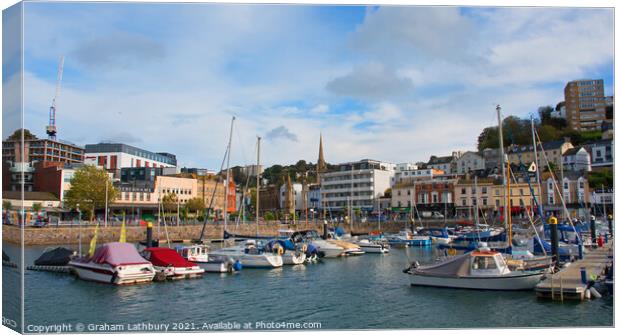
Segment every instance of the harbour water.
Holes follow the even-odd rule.
[[[200,279],[120,287],[77,280],[70,275],[27,271],[25,277],[25,324],[41,326],[62,323],[104,325],[147,323],[169,325],[183,323],[184,330],[209,330],[202,328],[205,324],[224,323],[251,323],[254,328],[262,322],[320,323],[320,329],[453,328],[490,327],[548,327],[613,326],[613,300],[610,296],[580,303],[568,301],[563,303],[538,300],[533,292],[500,292],[411,287],[402,269],[413,259],[425,263],[432,262],[441,252],[433,248],[412,247],[408,248],[393,248],[391,253],[383,255],[373,254],[326,260],[315,264],[285,267],[271,270],[245,269],[236,274],[207,274]],[[18,283],[18,269],[3,267],[4,295],[18,295],[20,290],[9,287],[13,283]],[[25,251],[25,264],[31,264],[43,251],[45,247],[27,247]],[[12,259],[19,253],[18,246],[4,244],[3,248]]]

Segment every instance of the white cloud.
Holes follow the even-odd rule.
[[[398,77],[396,73],[380,63],[374,62],[355,67],[353,71],[343,76],[335,78],[329,81],[326,86],[327,90],[335,94],[348,97],[353,97],[364,100],[369,99],[382,99],[392,97],[396,97],[411,93],[413,86],[408,78]]]
[[[427,160],[429,155],[475,149],[477,136],[484,127],[495,125],[494,105],[500,103],[506,113],[524,116],[541,106],[561,101],[563,82],[586,76],[613,60],[612,36],[613,14],[610,10],[508,9],[469,10],[468,14],[457,8],[384,7],[369,10],[362,24],[347,31],[337,31],[305,6],[186,5],[176,7],[165,15],[114,10],[67,12],[28,11],[27,42],[29,65],[25,78],[27,127],[39,135],[44,133],[49,104],[54,93],[55,63],[60,54],[68,55],[58,114],[59,138],[83,145],[101,140],[136,141],[147,150],[175,152],[181,164],[218,169],[227,140],[231,116],[236,115],[231,164],[253,164],[256,135],[270,133],[279,140],[266,141],[261,149],[261,160],[266,164],[289,164],[301,159],[316,161],[319,133],[323,132],[326,158],[331,163],[373,158],[396,162]],[[74,55],[94,40],[107,41],[118,54],[99,55],[86,53],[91,66],[84,66]],[[150,31],[137,48],[109,40],[120,33],[135,37]],[[141,54],[157,48],[151,61],[135,61]],[[83,20],[67,20],[67,15],[87,18]],[[51,63],[52,71],[40,68]]]
[[[321,104],[317,105],[310,110],[310,113],[317,114],[324,114],[328,112],[329,112],[329,106],[325,104]]]

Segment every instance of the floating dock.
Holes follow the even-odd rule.
[[[36,265],[26,266],[26,270],[37,271],[51,272],[62,273],[71,273],[71,267],[67,266],[52,266]]]
[[[587,283],[583,284],[581,276],[581,267],[586,269],[587,282],[590,280],[592,275],[597,277],[602,275],[606,267],[613,263],[613,242],[611,241],[603,247],[588,250],[583,259],[576,261],[552,275],[548,277],[536,286],[536,293],[539,298],[549,299],[561,301],[565,300],[584,300],[586,297],[586,292],[589,288]]]

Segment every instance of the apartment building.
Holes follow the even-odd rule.
[[[321,176],[321,199],[326,209],[333,211],[342,212],[349,206],[353,208],[357,208],[368,211],[372,211],[375,205],[376,199],[384,195],[384,193],[391,185],[391,180],[394,175],[395,164],[368,159],[355,162],[344,163],[337,165],[337,171],[323,173]]]
[[[566,118],[568,126],[573,129],[579,131],[589,131],[600,130],[602,124],[606,119],[606,109],[607,101],[604,92],[604,84],[602,79],[595,80],[587,79],[585,80],[577,80],[567,83],[564,90],[566,114]]]

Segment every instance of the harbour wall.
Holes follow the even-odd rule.
[[[84,225],[80,228],[76,226],[64,227],[21,228],[16,226],[2,225],[2,240],[9,243],[20,244],[22,231],[25,245],[53,245],[78,244],[81,236],[82,243],[88,243],[95,233],[95,225]],[[167,226],[167,234],[163,226],[157,227],[156,224],[153,228],[153,238],[163,240],[169,239],[175,241],[198,239],[203,226],[195,225]],[[274,236],[278,234],[278,230],[289,228],[295,230],[315,229],[322,234],[322,225],[313,223],[282,224],[278,222],[270,222],[259,225],[259,235]],[[118,241],[120,236],[121,227],[117,225],[112,227],[98,227],[97,238],[98,243]],[[145,241],[146,230],[145,226],[131,226],[126,228],[126,241],[131,242]],[[256,235],[256,224],[246,224],[234,225],[228,225],[227,231],[234,234],[245,235]],[[223,235],[223,225],[208,224],[205,228],[204,239],[221,239]],[[363,234],[372,231],[378,230],[378,223],[357,223],[353,225],[353,233]],[[383,222],[380,229],[385,232],[397,232],[405,227],[406,223],[400,222],[387,223]],[[426,221],[424,226],[441,224]],[[348,226],[342,226],[346,231],[350,230]]]
[[[23,228],[11,225],[2,225],[2,241],[15,244],[21,244],[21,235],[23,229],[24,245],[51,245],[78,244],[81,236],[82,243],[88,243],[95,233],[95,225],[88,225],[84,222],[80,229],[77,225],[71,226],[52,226],[36,228],[29,227]],[[179,226],[153,227],[153,238],[161,240],[182,241],[190,241],[199,237],[203,226],[202,224],[183,224]],[[313,229],[322,234],[323,226],[318,222],[310,222],[306,223],[302,221],[295,224],[284,224],[279,221],[270,221],[259,225],[258,235],[267,236],[276,236],[281,229],[304,230]],[[380,228],[377,222],[353,223],[353,234],[364,234],[378,230],[389,233],[393,233],[409,227],[409,223],[402,221],[398,222],[381,222]],[[121,229],[119,225],[104,227],[100,225],[98,229],[98,243],[119,241]],[[146,241],[146,226],[126,226],[126,241],[131,242]],[[237,225],[229,224],[227,229],[229,233],[241,235],[256,235],[256,225],[251,223]],[[222,224],[206,224],[203,240],[222,239],[224,230]],[[442,227],[446,224],[452,226],[463,223],[463,220],[447,219],[426,219],[422,223],[418,222],[415,226],[434,227]],[[350,232],[350,226],[346,224],[340,224],[346,232]]]

